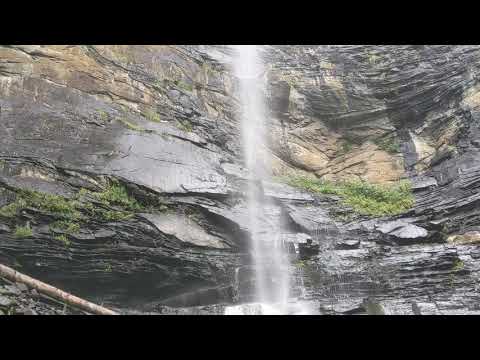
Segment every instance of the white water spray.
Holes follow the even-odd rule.
[[[235,53],[233,66],[235,75],[238,81],[240,100],[242,109],[241,114],[242,140],[245,163],[250,175],[247,197],[248,201],[249,227],[252,239],[252,251],[255,263],[256,287],[256,294],[257,300],[261,305],[262,313],[275,314],[285,313],[289,294],[289,264],[288,259],[281,236],[279,223],[266,229],[262,221],[267,203],[263,191],[262,182],[268,179],[270,171],[268,152],[266,148],[266,128],[265,84],[264,77],[265,69],[259,53],[259,47],[255,45],[240,45],[234,47]],[[277,229],[272,232],[271,228]]]

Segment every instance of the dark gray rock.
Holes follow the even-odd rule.
[[[431,189],[437,186],[438,186],[438,184],[435,178],[431,177],[416,177],[412,179],[411,180],[412,186],[412,190],[415,191],[423,190],[427,189]]]
[[[345,240],[343,241],[338,241],[335,248],[339,250],[358,249],[360,246],[360,240]]]

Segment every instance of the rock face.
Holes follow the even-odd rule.
[[[238,102],[235,82],[229,67],[231,51],[223,46],[0,46],[0,262],[92,301],[127,311],[157,311],[184,306],[197,313],[218,311],[210,307],[245,300],[240,287],[250,287],[249,232],[245,201],[245,186],[250,176],[243,167],[237,120]],[[331,180],[360,179],[375,183],[388,183],[404,178],[411,179],[417,203],[409,213],[390,218],[338,217],[345,211],[334,195],[315,196],[278,183],[263,183],[263,192],[269,200],[263,227],[267,237],[276,219],[281,219],[281,233],[290,245],[309,249],[304,266],[292,270],[302,281],[304,298],[317,302],[324,313],[476,313],[478,253],[480,165],[480,47],[476,46],[265,46],[263,55],[270,66],[267,73],[270,135],[265,150],[271,152],[274,175],[307,174]],[[128,203],[105,203],[99,195],[113,183],[119,183],[142,208],[127,208]],[[61,197],[61,204],[21,203],[19,196],[25,189]],[[69,207],[75,207],[78,228],[58,227]],[[19,236],[18,229],[25,227],[32,231]]]

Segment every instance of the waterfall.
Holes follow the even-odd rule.
[[[265,83],[264,79],[265,67],[261,59],[259,46],[253,45],[240,45],[234,47],[235,54],[233,64],[234,73],[237,80],[240,103],[242,109],[240,121],[245,165],[249,172],[247,195],[248,217],[249,226],[252,242],[252,252],[255,269],[256,297],[262,313],[275,314],[285,313],[289,294],[289,263],[285,248],[282,240],[279,223],[265,228],[265,213],[268,202],[263,193],[263,182],[269,178],[270,172],[268,151],[266,147],[266,123],[267,111],[265,97]]]

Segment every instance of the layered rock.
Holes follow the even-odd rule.
[[[12,204],[24,188],[76,201],[80,191],[100,192],[117,180],[143,207],[132,212],[128,218],[97,218],[84,209],[78,210],[85,216],[78,231],[63,234],[70,245],[57,241],[50,228],[59,215],[34,207],[22,206],[14,216],[0,215],[0,261],[87,299],[125,310],[170,312],[172,307],[210,306],[192,312],[218,312],[213,304],[229,304],[250,299],[241,287],[251,288],[248,223],[245,202],[245,185],[250,177],[243,167],[235,114],[238,109],[235,80],[229,70],[231,51],[223,46],[0,46],[0,208]],[[277,183],[262,184],[269,203],[262,223],[266,238],[281,218],[281,233],[287,243],[297,246],[313,239],[321,253],[308,256],[305,265],[292,270],[304,285],[304,298],[318,303],[323,312],[344,313],[476,313],[477,241],[480,223],[479,202],[480,167],[479,93],[480,47],[472,46],[267,46],[263,54],[270,67],[264,78],[268,83],[270,138],[262,151],[271,151],[274,175],[305,174],[331,180],[360,179],[375,183],[389,183],[405,177],[411,179],[417,205],[404,215],[374,219],[354,215],[333,196],[314,196]],[[33,234],[22,239],[14,235],[16,227],[28,224]],[[107,211],[121,211],[91,200],[90,206]],[[150,206],[161,202],[165,208]]]

